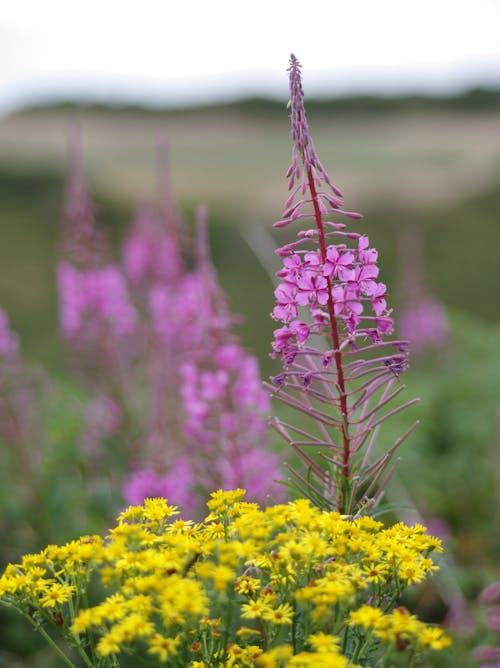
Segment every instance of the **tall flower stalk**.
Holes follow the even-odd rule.
[[[372,457],[376,435],[386,419],[415,401],[392,407],[392,403],[403,389],[398,377],[407,367],[407,345],[405,341],[392,341],[383,339],[392,333],[393,323],[386,299],[386,285],[378,281],[377,250],[371,247],[367,236],[351,230],[336,219],[360,220],[362,215],[344,209],[341,191],[332,183],[315,150],[305,112],[300,63],[293,54],[290,63],[290,100],[292,141],[292,161],[287,173],[290,194],[282,218],[274,224],[279,228],[312,220],[314,227],[298,231],[297,240],[275,251],[283,258],[273,317],[284,325],[274,331],[273,353],[281,358],[285,369],[269,385],[274,396],[286,405],[307,416],[299,427],[278,419],[272,423],[308,467],[308,475],[303,475],[290,465],[297,487],[317,503],[347,513],[358,512],[364,507],[378,502],[394,467],[391,456],[413,427],[378,457]]]

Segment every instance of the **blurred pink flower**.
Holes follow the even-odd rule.
[[[414,302],[410,301],[406,303],[398,320],[399,330],[402,337],[409,340],[414,348],[419,349],[426,346],[437,347],[443,346],[448,343],[450,336],[450,329],[447,317],[444,309],[437,299],[430,296],[423,296]]]
[[[19,353],[19,340],[17,335],[9,328],[9,320],[7,314],[0,307],[0,361],[4,361],[11,362],[17,360]]]
[[[67,262],[61,262],[58,268],[57,281],[60,304],[60,317],[62,333],[69,339],[76,337],[93,338],[107,332],[115,336],[125,336],[133,334],[137,319],[135,310],[131,304],[126,284],[120,271],[115,265],[109,265],[99,269],[80,271]]]
[[[167,499],[172,503],[188,510],[193,508],[198,504],[198,499],[194,493],[193,489],[195,481],[191,464],[187,457],[182,457],[172,462],[168,473],[162,474],[147,468],[131,473],[125,483],[123,490],[123,495],[127,503],[134,505],[141,505],[145,498],[162,497]]]

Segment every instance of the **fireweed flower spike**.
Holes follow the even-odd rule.
[[[237,485],[246,486],[251,500],[265,501],[270,491],[276,499],[274,480],[281,476],[278,457],[268,452],[265,442],[266,426],[265,416],[269,409],[268,393],[262,388],[257,359],[243,348],[235,335],[231,333],[232,318],[211,259],[207,237],[207,211],[199,208],[197,217],[196,272],[200,282],[200,297],[197,308],[202,318],[199,325],[204,328],[200,346],[181,367],[182,382],[181,387],[185,416],[185,436],[190,452],[194,453],[194,443],[197,449],[193,464],[198,484],[205,488],[217,486],[227,490]]]
[[[309,417],[310,421],[299,429],[276,418],[273,425],[306,464],[310,475],[304,476],[291,467],[297,488],[317,503],[349,514],[357,512],[366,504],[372,505],[379,500],[394,468],[391,458],[399,445],[414,428],[409,429],[393,446],[373,461],[370,456],[379,427],[387,418],[415,401],[392,408],[392,403],[403,388],[399,383],[399,376],[407,367],[407,345],[405,341],[388,341],[383,338],[393,332],[393,322],[386,301],[386,286],[378,280],[377,251],[370,246],[368,236],[350,230],[346,224],[337,219],[359,220],[362,215],[343,209],[342,193],[331,181],[316,153],[310,134],[304,106],[300,64],[293,54],[290,63],[290,96],[292,148],[292,161],[287,173],[290,193],[284,212],[276,227],[312,220],[314,226],[298,232],[298,239],[275,251],[283,258],[273,317],[282,324],[274,333],[273,352],[283,360],[284,369],[269,386],[274,397]]]
[[[61,255],[79,269],[90,269],[95,267],[101,259],[106,246],[102,231],[96,224],[94,205],[90,197],[83,174],[80,143],[80,135],[78,127],[74,125],[69,136],[67,153],[68,175],[66,190],[66,200],[60,223],[60,230],[61,238],[60,245]]]

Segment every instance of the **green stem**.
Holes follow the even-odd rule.
[[[344,632],[342,642],[342,654],[346,655],[348,641],[349,635],[349,628],[347,625],[344,630]]]
[[[89,645],[92,659],[96,664],[97,658],[96,649],[94,635],[92,629],[87,630],[87,636],[89,641]],[[89,603],[87,591],[86,586],[83,589],[82,597],[84,605],[87,610],[89,607]]]
[[[380,660],[380,662],[376,665],[382,668],[386,665],[386,661],[390,658],[390,654],[391,656],[393,649],[393,647],[390,643],[386,651]]]
[[[89,640],[92,657],[92,661],[91,662],[86,652],[81,643],[80,636],[70,631],[72,641],[78,653],[88,667],[91,668],[96,665],[97,659],[95,652],[95,648],[93,644],[93,638],[91,635],[91,631],[87,632],[87,636]],[[76,612],[74,604],[72,598],[68,602],[69,611],[70,611],[71,622],[73,622],[76,616]]]
[[[233,610],[234,594],[234,588],[230,588],[230,593],[227,599],[226,613],[224,617],[223,647],[224,651],[224,657],[227,658],[227,647],[229,638],[229,634],[230,626],[233,614],[232,615]]]
[[[384,606],[380,606],[383,612],[385,613],[389,610],[390,610],[393,605],[397,599],[401,596],[402,591],[398,588],[395,593],[390,599],[386,605]]]
[[[24,612],[20,611],[21,613],[34,627],[44,638],[47,642],[61,659],[63,660],[65,664],[71,668],[77,668],[77,666],[71,661],[40,624],[39,624],[28,614]]]
[[[407,667],[408,668],[413,668],[414,664],[414,661],[416,652],[414,651],[412,651],[411,656],[410,654],[409,661]]]
[[[372,632],[368,632],[366,637],[363,642],[359,642],[353,654],[352,658],[352,662],[355,663],[363,654],[367,648],[371,643],[372,636]]]
[[[351,439],[349,433],[349,420],[346,388],[339,334],[330,277],[327,277],[328,295],[327,305],[330,323],[330,332],[333,350],[333,356],[337,373],[337,383],[339,395],[340,410],[342,417],[341,433],[342,437],[342,455],[341,472],[342,480],[339,486],[338,495],[338,506],[337,510],[341,513],[346,513],[348,508],[351,483]],[[318,196],[311,170],[307,170],[308,183],[314,211],[314,216],[318,233],[318,240],[323,264],[327,259],[327,246],[322,214],[319,207]]]

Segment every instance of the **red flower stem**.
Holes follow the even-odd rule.
[[[330,277],[326,277],[328,285],[328,308],[331,330],[332,347],[334,352],[334,358],[337,374],[337,381],[339,392],[340,407],[343,420],[341,429],[343,450],[342,459],[342,475],[346,483],[350,477],[350,454],[351,446],[348,428],[347,393],[346,391],[344,374],[342,362],[342,353],[340,349],[340,342],[336,316],[335,317],[334,302],[332,294]],[[311,195],[314,211],[315,220],[318,231],[318,238],[321,256],[323,264],[327,261],[327,251],[326,240],[322,216],[318,202],[318,197],[314,181],[311,170],[307,168],[308,183]],[[342,500],[343,493],[340,489],[339,509],[343,506]]]

